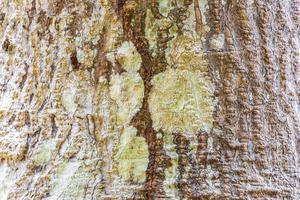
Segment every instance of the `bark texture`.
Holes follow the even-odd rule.
[[[275,1],[271,0],[55,0],[1,0],[0,5],[0,200],[31,199],[67,200],[96,199],[292,199],[300,200],[300,0]]]

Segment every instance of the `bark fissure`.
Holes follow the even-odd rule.
[[[142,105],[140,109],[132,119],[131,124],[137,128],[138,134],[146,138],[146,141],[148,145],[149,157],[148,167],[146,173],[146,178],[144,186],[144,197],[147,199],[160,198],[164,198],[163,182],[164,180],[164,170],[166,167],[168,159],[163,149],[163,139],[157,137],[157,133],[152,126],[152,121],[148,101],[150,92],[152,87],[151,82],[153,76],[157,73],[163,72],[165,69],[165,63],[161,63],[160,65],[154,66],[155,61],[154,60],[150,53],[148,41],[145,37],[145,24],[146,10],[148,3],[144,1],[135,2],[140,6],[135,8],[126,7],[126,3],[130,4],[130,1],[125,1],[123,2],[117,2],[119,15],[122,20],[123,27],[125,35],[125,40],[131,41],[135,46],[142,59],[141,68],[139,69],[139,73],[142,78],[144,85],[144,95]],[[158,54],[158,58],[165,58],[162,52]],[[165,47],[159,48],[161,52]]]
[[[101,1],[91,0],[77,1],[73,0],[19,1],[1,0],[0,5],[0,153],[0,199],[169,199],[299,199],[300,131],[299,105],[300,99],[300,0],[275,1],[271,0],[186,0],[182,1],[172,0],[119,0]]]

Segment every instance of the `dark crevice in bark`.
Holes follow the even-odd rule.
[[[166,27],[160,27],[158,28],[157,41],[157,54],[155,58],[155,62],[154,69],[153,71],[154,75],[162,72],[166,70],[167,64],[165,53],[168,47],[168,42],[174,38],[169,36],[169,32],[170,28],[174,25],[171,24],[170,26]]]
[[[44,38],[50,31],[49,32],[49,27],[51,24],[53,20],[53,18],[47,15],[48,14],[44,11],[40,11],[38,14],[37,23],[39,24],[40,28],[38,30],[38,36],[40,40]]]
[[[190,165],[189,150],[189,145],[190,143],[188,139],[181,133],[176,133],[174,139],[174,144],[176,144],[176,152],[178,155],[178,168],[179,174],[177,180],[177,186],[179,190],[179,197],[182,199],[192,196],[193,196],[189,191],[189,187],[192,186],[188,184],[188,179],[185,174],[189,172],[186,171],[186,167]]]
[[[141,67],[138,71],[143,80],[144,86],[144,96],[142,106],[132,120],[130,124],[137,128],[138,134],[145,138],[148,145],[149,159],[148,167],[146,173],[146,180],[144,184],[144,199],[150,199],[165,198],[163,187],[163,182],[165,178],[164,171],[169,163],[169,159],[163,148],[163,139],[157,137],[157,133],[152,126],[152,121],[148,101],[149,95],[152,87],[151,80],[155,74],[162,72],[166,69],[166,62],[156,66],[155,60],[150,53],[148,41],[145,37],[145,26],[146,10],[148,6],[151,7],[151,5],[144,1],[137,1],[138,7],[126,7],[126,3],[130,1],[116,1],[118,2],[111,2],[116,9],[119,16],[122,21],[124,35],[124,39],[132,42],[135,46],[142,59]],[[160,35],[161,40],[167,39],[165,35]],[[164,55],[161,51],[159,59],[163,59]],[[159,50],[164,51],[165,45]]]
[[[183,30],[184,22],[189,16],[188,15],[188,11],[187,13],[188,7],[194,2],[191,0],[187,0],[189,1],[185,1],[183,6],[178,6],[174,8],[169,12],[168,16],[174,23],[177,26],[178,30],[178,34],[183,34]]]
[[[71,63],[73,70],[75,70],[75,71],[80,69],[81,64],[78,62],[77,55],[77,51],[75,50],[71,53],[70,57]]]
[[[36,14],[36,0],[33,0],[31,6],[30,10],[28,12],[29,23],[28,28],[28,30],[31,25],[32,21]]]
[[[57,132],[58,130],[58,126],[56,124],[55,119],[55,115],[53,114],[50,116],[51,120],[51,136],[52,138],[56,137]]]
[[[2,12],[0,12],[0,24],[1,26],[5,18],[6,14]]]
[[[8,38],[6,38],[2,45],[3,50],[8,53],[12,53],[14,49],[15,46],[14,46]]]
[[[30,115],[29,111],[25,111],[25,126],[26,124],[29,128],[31,126]]]
[[[202,21],[202,16],[199,4],[199,0],[194,0],[194,5],[195,19],[196,23],[195,28],[195,32],[196,30],[197,34],[201,36],[202,34],[202,30],[203,26]]]
[[[44,108],[47,102],[47,99],[45,99],[42,104],[38,110],[38,113],[42,111]]]
[[[50,66],[50,75],[49,88],[50,86],[50,85],[53,79],[55,71],[56,71],[57,67],[53,62]]]
[[[105,26],[103,28],[101,37],[97,43],[96,47],[97,51],[97,54],[94,59],[93,62],[94,73],[93,74],[94,80],[97,84],[98,82],[100,77],[103,76],[107,79],[109,83],[113,69],[112,65],[106,58],[106,53],[105,47],[107,36],[107,30],[110,28]],[[122,72],[120,69],[119,72]]]
[[[195,178],[195,181],[198,186],[196,191],[194,195],[194,197],[205,197],[208,193],[207,194],[208,189],[209,189],[205,183],[207,178],[207,174],[205,172],[207,167],[208,159],[207,161],[208,155],[207,149],[208,133],[205,132],[201,132],[197,134],[198,140],[198,144],[197,148],[196,159],[199,169],[197,174],[199,175]]]
[[[16,115],[14,114],[9,118],[8,123],[8,125],[10,125],[15,121],[16,117]]]
[[[66,0],[53,0],[49,7],[49,8],[51,11],[53,15],[59,15],[65,6]]]
[[[27,79],[28,75],[29,66],[25,61],[24,63],[25,67],[24,72],[25,70],[25,73],[22,78],[22,81],[20,83],[19,88],[22,90]]]

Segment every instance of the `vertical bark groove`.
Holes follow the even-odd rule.
[[[182,0],[112,0],[108,1],[78,0],[15,1],[3,0],[0,6],[0,199],[189,199],[300,199],[300,173],[300,118],[299,113],[300,89],[300,0],[275,1],[271,0]]]

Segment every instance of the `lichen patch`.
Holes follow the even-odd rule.
[[[76,90],[75,92],[74,88],[66,88],[68,89],[64,90],[61,98],[62,104],[66,110],[70,113],[74,113],[76,109],[77,105],[76,106],[75,100]]]
[[[196,71],[181,70],[169,68],[169,69],[153,78],[152,82],[153,88],[151,92],[149,102],[151,115],[153,120],[153,127],[157,130],[163,129],[163,131],[171,133],[181,131],[195,133],[201,130],[208,131],[211,129],[213,120],[212,115],[214,104],[212,83],[205,77],[201,71],[194,70]]]
[[[120,176],[125,180],[129,180],[135,182],[141,183],[145,181],[147,165],[148,165],[148,148],[144,137],[136,136],[137,130],[132,127],[126,127],[120,139],[120,143],[116,157],[118,161],[118,171]]]
[[[145,36],[149,43],[149,49],[150,49],[153,56],[156,55],[157,36],[158,27],[156,21],[156,20],[153,15],[150,9],[147,9],[146,17],[145,22]]]
[[[134,72],[138,71],[141,65],[142,60],[140,55],[137,51],[133,43],[131,42],[125,41],[127,42],[123,42],[116,52],[116,59],[127,72]]]
[[[142,80],[140,76],[136,73],[128,74],[130,73],[124,73],[121,75],[117,74],[113,75],[110,84],[110,95],[112,99],[116,102],[117,106],[117,124],[120,125],[129,124],[129,123],[131,119],[141,106],[144,93],[143,81]]]
[[[41,166],[45,165],[48,161],[50,161],[53,151],[56,149],[55,142],[50,140],[49,141],[45,141],[38,145],[37,149],[31,159],[32,159],[35,164]]]

